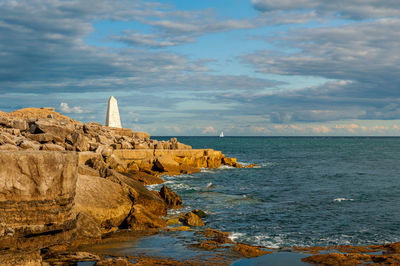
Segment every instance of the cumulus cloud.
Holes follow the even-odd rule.
[[[201,133],[204,134],[214,134],[214,135],[218,133],[216,129],[212,126],[208,126],[202,130]]]
[[[59,107],[61,111],[61,112],[66,113],[78,113],[76,114],[82,113],[84,112],[82,108],[82,107],[77,106],[71,107],[67,104],[69,103],[62,102],[61,104],[60,102],[60,107]]]

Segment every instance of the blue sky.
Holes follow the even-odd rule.
[[[188,1],[97,0],[77,1],[49,0],[2,0],[0,6],[0,110],[9,111],[25,107],[54,106],[57,111],[84,122],[93,121],[104,123],[107,100],[111,94],[118,99],[123,126],[155,135],[217,135],[223,130],[226,135],[309,135],[326,136],[371,135],[400,136],[400,74],[400,7],[396,0],[343,0],[333,1],[311,0],[216,0]]]

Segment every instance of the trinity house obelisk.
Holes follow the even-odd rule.
[[[108,105],[106,117],[106,122],[105,126],[111,127],[122,128],[121,123],[118,106],[118,103],[116,99],[112,96],[111,96],[108,101]]]

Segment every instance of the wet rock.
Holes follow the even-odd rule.
[[[188,212],[180,218],[180,221],[184,224],[189,226],[198,227],[203,226],[205,225],[201,218],[197,215],[192,212]]]
[[[182,205],[182,201],[179,195],[166,186],[164,184],[162,188],[161,188],[159,193],[161,198],[164,199],[169,208],[180,208]]]
[[[234,248],[233,246],[232,249],[232,250],[237,252],[244,256],[249,258],[252,257],[256,257],[271,253],[273,252],[269,251],[262,250],[258,247],[248,245],[244,244],[235,244]]]
[[[201,218],[205,218],[207,216],[205,212],[199,209],[195,209],[191,211],[193,212],[193,213],[197,215]]]
[[[127,258],[123,258],[119,257],[121,258],[107,258],[97,261],[96,266],[125,266],[136,265],[136,264],[129,262]]]

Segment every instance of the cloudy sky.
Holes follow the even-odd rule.
[[[155,1],[129,0],[92,0],[78,1],[56,0],[0,0],[0,109],[7,112],[24,107],[55,107],[57,111],[84,122],[93,121],[104,123],[108,97],[112,95],[118,99],[123,126],[155,135],[218,135],[221,130],[227,135],[400,135],[400,6],[397,0],[212,0],[190,1],[175,0]]]

